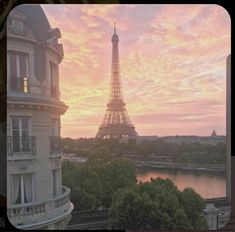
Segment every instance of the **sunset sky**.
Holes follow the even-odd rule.
[[[131,121],[135,124],[136,130],[139,135],[210,135],[214,128],[218,134],[225,134],[226,98],[226,58],[230,53],[230,30],[231,24],[229,15],[223,8],[217,5],[85,5],[41,5],[52,27],[57,27],[61,30],[62,38],[58,41],[64,45],[64,58],[60,66],[60,85],[61,99],[70,107],[61,118],[62,130],[62,137],[95,137],[104,115],[109,95],[111,63],[111,37],[113,33],[113,23],[116,22],[117,32],[119,36],[119,47],[121,76],[124,98]]]

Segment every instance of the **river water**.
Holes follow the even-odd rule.
[[[168,178],[172,180],[174,184],[178,187],[178,189],[182,190],[187,187],[191,187],[204,198],[208,198],[225,197],[226,195],[226,178],[225,174],[219,173],[215,173],[195,171],[186,170],[156,169],[146,169],[138,169],[137,180],[144,182],[149,181],[151,177],[154,178],[160,177],[163,178]],[[67,154],[67,158],[69,158],[73,162],[81,163],[86,162],[86,159],[76,156],[74,159],[74,154]]]
[[[191,187],[204,198],[208,198],[225,197],[226,195],[226,178],[225,174],[210,173],[195,171],[170,170],[156,169],[138,169],[137,180],[144,182],[149,181],[151,177],[154,178],[160,177],[163,178],[167,178],[171,179],[174,184],[178,187],[178,189],[182,190],[187,187]]]

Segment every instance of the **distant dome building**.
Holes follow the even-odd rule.
[[[66,113],[67,107],[60,99],[59,88],[59,65],[63,57],[63,46],[57,41],[61,37],[59,28],[52,29],[42,9],[39,5],[20,5],[13,9],[10,13],[7,20],[7,211],[10,222],[16,227],[20,229],[64,229],[69,220],[74,205],[70,202],[70,189],[62,185],[61,166],[60,133],[60,115]]]

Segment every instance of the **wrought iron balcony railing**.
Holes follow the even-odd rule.
[[[34,136],[8,136],[7,139],[7,154],[8,156],[12,156],[20,154],[36,155],[36,137]]]
[[[23,77],[11,76],[10,79],[11,80],[10,85],[10,89],[18,92],[22,92],[27,93],[29,90],[29,78],[25,77]]]
[[[53,154],[60,153],[61,151],[61,137],[59,136],[50,136],[50,153]]]

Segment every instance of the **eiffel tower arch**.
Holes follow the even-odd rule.
[[[112,44],[112,57],[111,80],[111,86],[109,102],[108,101],[105,114],[102,123],[99,128],[98,132],[96,136],[98,138],[120,138],[124,136],[133,137],[139,136],[138,135],[133,124],[132,124],[127,112],[123,98],[119,68],[119,55],[118,46],[119,38],[116,32],[116,28],[114,24],[114,33],[111,40]]]

